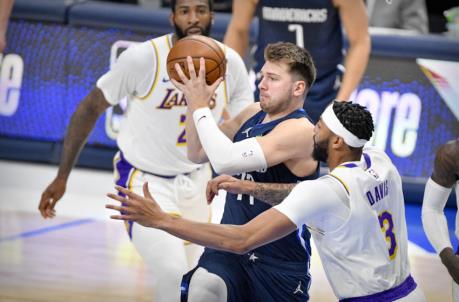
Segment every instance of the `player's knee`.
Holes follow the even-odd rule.
[[[214,302],[222,302],[227,300],[227,290],[226,285],[223,279],[216,274],[210,273],[206,270],[202,268],[198,268],[191,279],[189,290],[188,299],[189,302],[207,301]]]

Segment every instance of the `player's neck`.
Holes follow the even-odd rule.
[[[361,152],[360,154],[355,152],[343,151],[337,151],[329,154],[327,163],[330,171],[334,169],[339,165],[346,162],[359,161],[360,161],[361,157]]]

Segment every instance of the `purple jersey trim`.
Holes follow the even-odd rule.
[[[382,292],[366,296],[357,297],[353,298],[348,298],[340,300],[340,302],[389,302],[397,300],[406,296],[410,293],[415,289],[417,285],[413,278],[409,275],[401,284],[393,288],[386,290]]]
[[[134,167],[128,162],[125,159],[122,152],[120,150],[119,154],[120,156],[120,160],[116,162],[115,167],[119,175],[119,179],[116,181],[116,185],[118,185],[128,189],[129,183],[129,175],[131,174],[131,170],[135,170],[135,167]],[[128,233],[131,240],[132,238],[132,228],[133,222],[129,220],[128,222],[127,220],[128,226]],[[124,196],[126,195],[118,191],[118,195],[125,197]]]

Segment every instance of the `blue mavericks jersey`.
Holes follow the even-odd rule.
[[[310,232],[304,227],[283,238],[274,242],[256,249],[255,252],[273,258],[287,261],[304,262],[309,260],[310,250]],[[240,194],[234,194],[228,192],[221,224],[230,224],[241,225],[246,223],[263,212],[271,208],[271,206],[251,196]],[[285,117],[265,123],[262,123],[267,113],[261,111],[259,112],[246,121],[236,134],[234,140],[236,142],[252,137],[262,136],[268,133],[277,125],[284,120],[294,118],[309,118],[303,109],[298,109]],[[279,164],[262,171],[253,171],[236,175],[236,178],[265,183],[294,183],[308,179],[314,179],[318,177],[318,170],[313,174],[306,177],[297,177],[283,164]]]
[[[317,68],[317,78],[319,79],[335,70],[338,64],[341,64],[343,58],[342,51],[343,46],[342,37],[341,23],[338,10],[333,5],[332,0],[260,0],[258,4],[256,14],[259,22],[258,31],[257,48],[255,54],[255,60],[257,64],[255,68],[255,72],[259,72],[264,61],[264,49],[268,44],[282,41],[291,42],[299,46],[304,47],[310,52]]]

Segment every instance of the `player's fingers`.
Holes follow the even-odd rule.
[[[205,63],[205,59],[202,57],[201,56],[200,61],[199,78],[204,80],[205,82],[206,72]]]
[[[179,82],[174,79],[170,78],[172,79],[170,79],[173,85],[178,89],[183,92],[185,87],[185,85],[183,85],[183,84]]]
[[[120,202],[121,203],[129,204],[130,203],[128,199],[122,196],[120,196],[116,194],[111,193],[107,193],[107,197],[111,198],[112,199]]]
[[[174,66],[176,71],[182,82],[182,83],[186,84],[189,80],[187,76],[186,76],[178,63],[177,62]]]
[[[148,183],[149,182],[145,182],[143,185],[143,189],[144,197],[150,199],[152,199],[154,202],[154,199],[149,190]]]
[[[193,61],[194,60],[190,57],[192,56],[187,56],[187,62],[189,75],[191,80],[193,80],[197,78],[197,77]]]
[[[110,218],[116,220],[135,220],[133,219],[134,217],[130,215],[111,215]]]
[[[220,84],[223,80],[223,77],[218,78],[210,87],[210,90],[213,91],[215,91]]]
[[[111,204],[107,204],[106,203],[105,208],[115,210],[119,212],[122,212],[123,214],[127,213],[131,213],[132,212],[128,207],[124,206],[119,206]]]
[[[115,189],[124,194],[130,198],[134,199],[138,199],[142,197],[141,196],[133,192],[128,189],[118,185],[117,186],[116,184]]]
[[[211,204],[213,200],[216,195],[216,194],[211,193],[211,194],[207,196],[207,204],[209,205]]]

